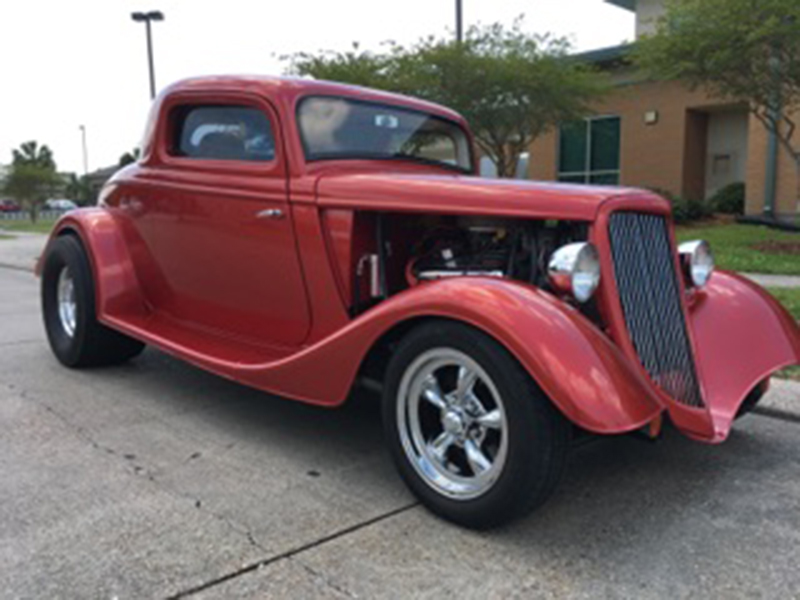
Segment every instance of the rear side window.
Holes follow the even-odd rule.
[[[180,107],[176,109],[171,150],[172,155],[196,159],[259,162],[271,161],[275,159],[275,141],[269,118],[262,111],[252,107],[228,105],[221,106],[194,105]]]

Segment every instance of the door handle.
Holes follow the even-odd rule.
[[[282,209],[276,209],[266,209],[258,212],[256,215],[257,218],[266,219],[281,219],[284,217],[284,213]]]

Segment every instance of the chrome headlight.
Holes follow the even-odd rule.
[[[681,264],[685,274],[690,282],[697,287],[702,287],[707,283],[713,272],[715,267],[715,263],[712,251],[708,243],[701,240],[686,242],[679,245],[679,252]]]
[[[600,265],[598,252],[592,243],[574,243],[562,247],[555,251],[551,257],[548,266],[548,276],[551,285],[559,292],[572,295],[579,302],[584,303],[590,299],[600,283]]]

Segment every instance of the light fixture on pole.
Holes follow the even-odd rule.
[[[87,147],[86,126],[82,124],[79,127],[82,137],[82,150],[83,166],[84,176],[88,175],[88,152]]]
[[[462,0],[456,0],[456,39],[459,44],[463,41],[463,19]]]
[[[155,98],[155,92],[156,88],[155,83],[154,65],[152,43],[151,22],[156,21],[163,21],[164,17],[163,13],[159,11],[151,11],[147,12],[135,12],[131,14],[132,21],[145,23],[146,29],[148,60],[150,84],[150,91],[151,99]]]

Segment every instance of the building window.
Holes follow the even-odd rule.
[[[619,184],[620,174],[620,139],[621,123],[619,117],[597,117],[563,125],[560,130],[559,165],[558,181],[570,183],[614,185]]]

